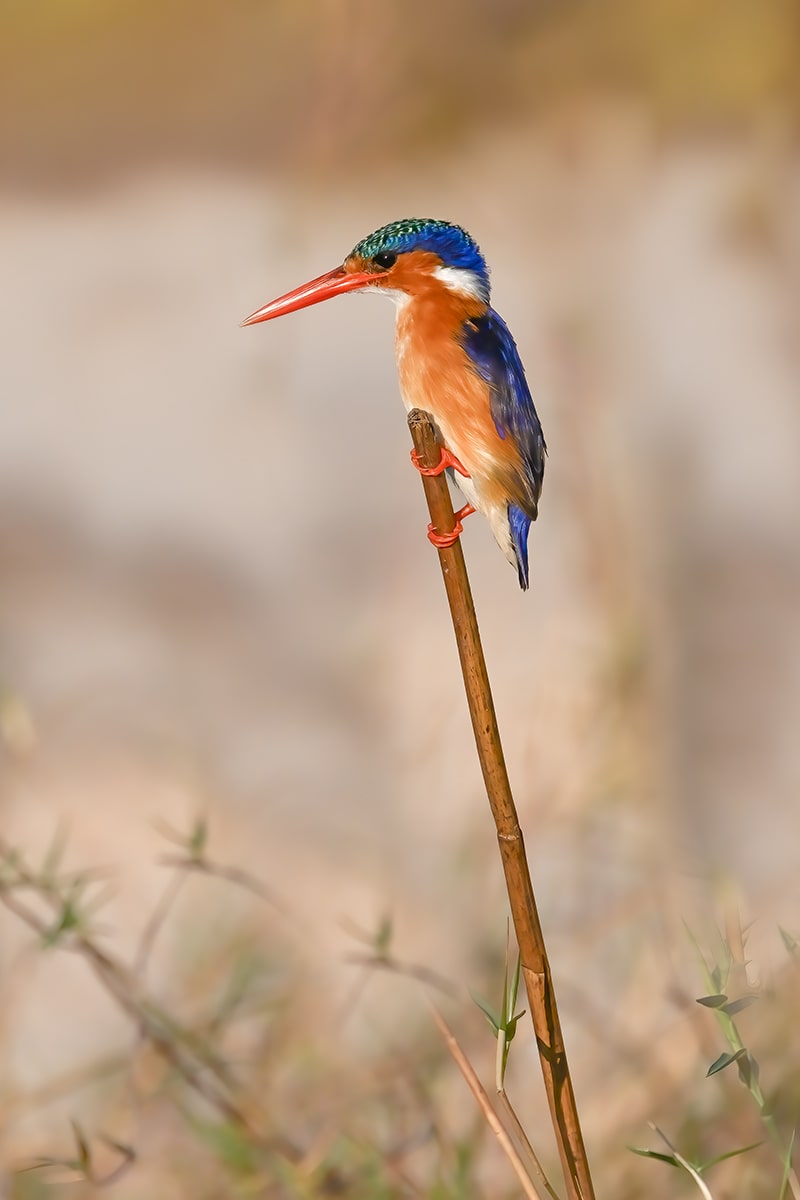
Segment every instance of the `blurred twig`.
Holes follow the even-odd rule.
[[[248,1137],[256,1147],[276,1152],[292,1162],[298,1162],[301,1153],[280,1134],[263,1135],[247,1113],[258,1109],[252,1097],[243,1101],[240,1088],[235,1086],[228,1066],[191,1030],[185,1027],[149,995],[136,973],[97,943],[86,913],[75,904],[73,879],[66,877],[61,889],[48,866],[48,878],[43,878],[25,864],[20,855],[0,838],[0,902],[39,936],[45,945],[55,946],[78,955],[86,961],[105,990],[135,1023],[141,1034],[172,1067],[188,1086]],[[54,915],[55,920],[47,920],[20,897],[22,892],[34,893]],[[144,943],[145,951],[153,939],[151,921],[149,941]],[[164,913],[163,901],[158,911]],[[142,960],[141,944],[138,959]]]
[[[353,965],[364,967],[367,973],[378,970],[401,975],[436,989],[446,995],[453,997],[457,995],[459,990],[452,982],[426,965],[405,962],[396,957],[392,950],[393,923],[390,917],[383,917],[373,935],[361,930],[351,922],[346,922],[346,929],[355,938],[363,942],[369,949],[365,953],[348,955],[346,961]],[[348,1012],[352,1006],[352,999],[347,1006]]]
[[[161,865],[177,868],[183,871],[200,873],[232,883],[236,886],[250,892],[273,907],[284,916],[288,916],[288,911],[277,895],[260,880],[244,869],[234,866],[212,862],[206,855],[208,828],[206,819],[202,817],[196,819],[188,835],[181,834],[162,821],[156,823],[157,830],[168,840],[179,846],[185,853],[161,856]]]
[[[515,1172],[525,1195],[530,1200],[543,1200],[543,1195],[537,1190],[511,1140],[496,1114],[482,1085],[464,1052],[437,1009],[431,1004],[433,1018],[451,1054],[474,1096],[484,1117]]]
[[[133,1147],[103,1134],[98,1135],[97,1140],[117,1155],[119,1160],[116,1165],[104,1174],[98,1170],[90,1144],[78,1123],[73,1120],[71,1126],[77,1152],[77,1158],[64,1158],[45,1156],[40,1157],[26,1169],[31,1170],[43,1167],[62,1167],[85,1179],[96,1188],[105,1188],[119,1181],[137,1159]]]

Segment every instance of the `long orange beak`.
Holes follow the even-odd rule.
[[[348,272],[342,265],[333,270],[264,305],[241,322],[241,326],[247,326],[293,312],[347,292],[367,286],[375,281],[376,275],[366,272]]]

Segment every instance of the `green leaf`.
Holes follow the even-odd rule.
[[[509,986],[508,971],[508,954],[509,950],[508,941],[508,924],[507,926],[507,936],[505,954],[503,980],[503,988],[501,1004],[501,1017],[502,1027],[505,1027],[505,1023],[513,1008],[509,1008],[509,1003],[508,990]]]
[[[758,1084],[759,1072],[759,1065],[757,1061],[754,1057],[745,1051],[737,1064],[740,1078],[746,1087],[751,1088],[752,1083]]]
[[[393,938],[393,919],[390,914],[384,916],[380,922],[375,937],[374,946],[376,954],[383,959],[388,958]]]
[[[75,1120],[70,1121],[78,1150],[80,1168],[83,1173],[88,1176],[91,1168],[91,1155],[88,1143],[86,1140],[80,1127]]]
[[[521,958],[518,952],[517,956],[515,969],[509,993],[509,999],[508,1012],[512,1014],[516,1006],[519,987],[521,968]]]
[[[796,1129],[794,1129],[783,1161],[783,1173],[781,1185],[778,1196],[778,1200],[784,1200],[792,1167],[793,1151],[796,1133]]]
[[[667,1154],[644,1148],[631,1146],[627,1146],[628,1150],[637,1155],[647,1158],[658,1160],[675,1167],[681,1166],[673,1155]]]
[[[191,857],[195,860],[200,860],[203,858],[207,843],[208,828],[207,819],[204,817],[198,817],[195,822],[190,834],[188,842],[188,847]]]
[[[759,996],[755,994],[750,994],[725,1004],[721,1006],[721,1010],[729,1016],[732,1017],[750,1006],[758,1000]]]
[[[507,1021],[504,1030],[507,1043],[510,1043],[514,1038],[518,1021],[524,1016],[527,1010],[522,1010],[521,1012],[515,1015]]]
[[[779,932],[785,948],[789,954],[796,957],[800,952],[800,943],[786,930],[779,926]]]
[[[489,1005],[474,994],[470,993],[473,1001],[476,1005],[483,1013],[493,1030],[495,1038],[497,1037],[502,1027],[500,1019],[496,1017]]]
[[[706,1077],[709,1077],[723,1070],[732,1064],[742,1059],[748,1053],[744,1047],[732,1053],[726,1052],[719,1056],[711,1065],[708,1069]]]
[[[70,933],[81,925],[81,916],[74,904],[72,898],[68,897],[64,901],[59,916],[52,926],[42,936],[43,945],[49,948],[57,945],[64,935]]]
[[[742,1155],[764,1144],[762,1140],[724,1153],[714,1157],[703,1164],[698,1170],[701,1174],[713,1166],[725,1160],[733,1157]]]
[[[217,1155],[224,1164],[239,1175],[254,1175],[259,1166],[259,1154],[256,1146],[241,1128],[229,1122],[218,1123],[199,1121],[192,1121],[193,1126],[200,1137]]]
[[[716,1009],[721,1008],[726,1004],[728,997],[723,993],[718,993],[697,998],[696,1002],[703,1006]]]
[[[67,843],[67,834],[65,824],[61,821],[55,831],[52,841],[46,852],[40,873],[40,883],[46,889],[51,889],[55,884],[61,863]]]

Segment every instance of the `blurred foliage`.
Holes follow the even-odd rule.
[[[66,842],[59,831],[40,864],[32,865],[21,851],[0,841],[0,907],[27,929],[33,953],[76,955],[137,1031],[110,1062],[98,1060],[34,1090],[7,1080],[2,1097],[3,1117],[10,1129],[63,1093],[87,1119],[71,1117],[63,1130],[27,1138],[27,1154],[6,1138],[3,1160],[9,1197],[36,1200],[65,1193],[87,1200],[114,1182],[117,1195],[267,1196],[291,1200],[336,1196],[446,1199],[517,1196],[508,1164],[498,1158],[481,1116],[473,1110],[428,1020],[421,994],[407,984],[421,974],[385,957],[358,963],[366,969],[345,1003],[322,987],[315,938],[265,900],[263,881],[210,859],[196,843],[206,821],[198,819],[182,838],[183,857],[163,859],[170,875],[146,919],[137,951],[129,962],[92,927],[97,901],[86,894],[101,879],[97,869],[65,869]],[[783,952],[765,987],[750,980],[762,970],[745,956],[746,936],[732,908],[707,949],[692,937],[707,994],[694,1003],[692,977],[675,981],[685,995],[668,1032],[676,1060],[689,1050],[692,1066],[682,1086],[664,1064],[651,1076],[646,1107],[674,1131],[675,1145],[650,1121],[651,1128],[671,1151],[636,1146],[642,1165],[624,1155],[618,1129],[595,1147],[596,1177],[619,1200],[677,1195],[663,1163],[712,1179],[715,1196],[746,1195],[758,1200],[800,1194],[791,1164],[797,1108],[797,938],[781,929]],[[167,984],[149,981],[148,959],[177,917],[175,902],[199,862],[205,875],[243,892],[249,903],[223,938],[218,927],[197,953],[189,949],[186,929],[171,943]],[[538,1126],[525,1130],[504,1096],[504,1050],[516,1032],[519,960],[512,970],[508,958],[491,984],[503,995],[498,1015],[479,1004],[500,1039],[496,1064],[503,1125],[510,1121],[522,1148],[547,1140]],[[404,988],[403,1026],[414,1050],[402,1049],[397,1030],[386,1027],[368,1062],[355,1050],[346,1030],[356,1022],[372,1025],[387,997],[376,991],[379,972],[392,988]],[[491,1068],[483,1057],[484,1030],[465,1019],[469,1006],[463,994],[453,1008],[467,1046],[463,1054],[488,1085]],[[529,1053],[514,1040],[515,1092],[524,1093],[530,1068]],[[617,1044],[612,1090],[640,1069]],[[60,996],[55,996],[51,1019],[68,1037],[69,1017]],[[715,1017],[728,1051],[707,1067],[720,1039],[704,1037]],[[626,1025],[639,1022],[630,996],[618,999]],[[93,1106],[81,1105],[80,1093],[103,1080]],[[616,1042],[610,1010],[602,1031],[612,1050]],[[640,1132],[642,1118],[626,1112],[624,1126]]]
[[[520,120],[563,96],[609,88],[633,93],[654,107],[665,122],[738,120],[760,106],[780,104],[796,114],[800,92],[800,7],[792,0],[622,0],[588,3],[584,0],[441,0],[437,5],[369,0],[236,0],[224,5],[190,5],[187,0],[120,0],[112,5],[95,0],[4,0],[0,8],[0,153],[8,171],[20,177],[62,178],[115,168],[141,158],[204,158],[290,169],[328,170],[340,163],[378,160],[425,145],[458,140],[482,123]]]

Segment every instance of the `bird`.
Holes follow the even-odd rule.
[[[547,447],[520,356],[508,326],[490,304],[489,269],[476,241],[459,225],[437,219],[407,218],[388,223],[360,240],[339,266],[262,306],[241,322],[243,326],[254,325],[348,292],[376,292],[390,297],[396,305],[396,357],[401,395],[408,411],[418,407],[431,415],[442,450],[441,463],[428,474],[445,470],[469,502],[457,513],[456,533],[461,532],[460,519],[477,510],[485,516],[496,541],[508,561],[516,568],[521,589],[529,587],[528,534],[538,514]],[[454,537],[428,532],[432,542],[440,546],[452,544]]]

